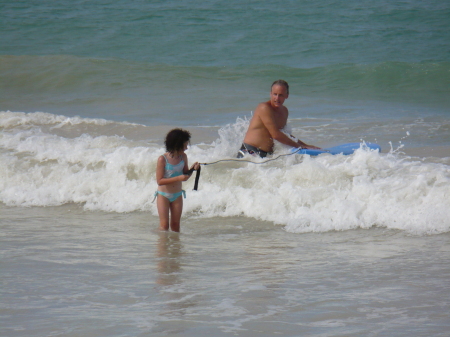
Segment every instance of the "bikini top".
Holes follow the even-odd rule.
[[[183,174],[183,170],[185,165],[183,158],[178,164],[174,165],[170,164],[167,159],[165,155],[163,155],[166,161],[165,169],[164,178],[170,178],[179,176]]]

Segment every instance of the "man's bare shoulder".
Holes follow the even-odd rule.
[[[259,104],[258,105],[253,113],[255,114],[272,114],[274,111],[270,105],[269,102],[263,102]]]

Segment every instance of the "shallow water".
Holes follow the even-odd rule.
[[[411,236],[399,231],[377,228],[339,232],[293,234],[269,223],[238,217],[203,220],[187,217],[183,223],[183,232],[179,234],[155,231],[158,219],[143,212],[123,214],[84,211],[73,204],[62,207],[38,208],[2,208],[1,230],[2,234],[2,336],[74,336],[85,335],[194,336],[200,333],[210,335],[269,336],[274,334],[288,336],[308,334],[322,336],[446,336],[450,324],[447,313],[449,309],[449,235]]]

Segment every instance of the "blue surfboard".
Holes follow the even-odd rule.
[[[314,149],[304,149],[292,148],[291,153],[306,154],[312,156],[316,156],[320,154],[327,153],[334,155],[338,154],[349,155],[354,153],[358,149],[362,146],[363,148],[367,148],[371,150],[376,150],[381,151],[381,147],[377,144],[373,143],[349,143],[327,148],[318,150]]]

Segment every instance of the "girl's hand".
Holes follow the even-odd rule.
[[[188,171],[187,173],[190,177],[194,171],[200,169],[200,165],[197,161],[196,163],[194,163]]]

